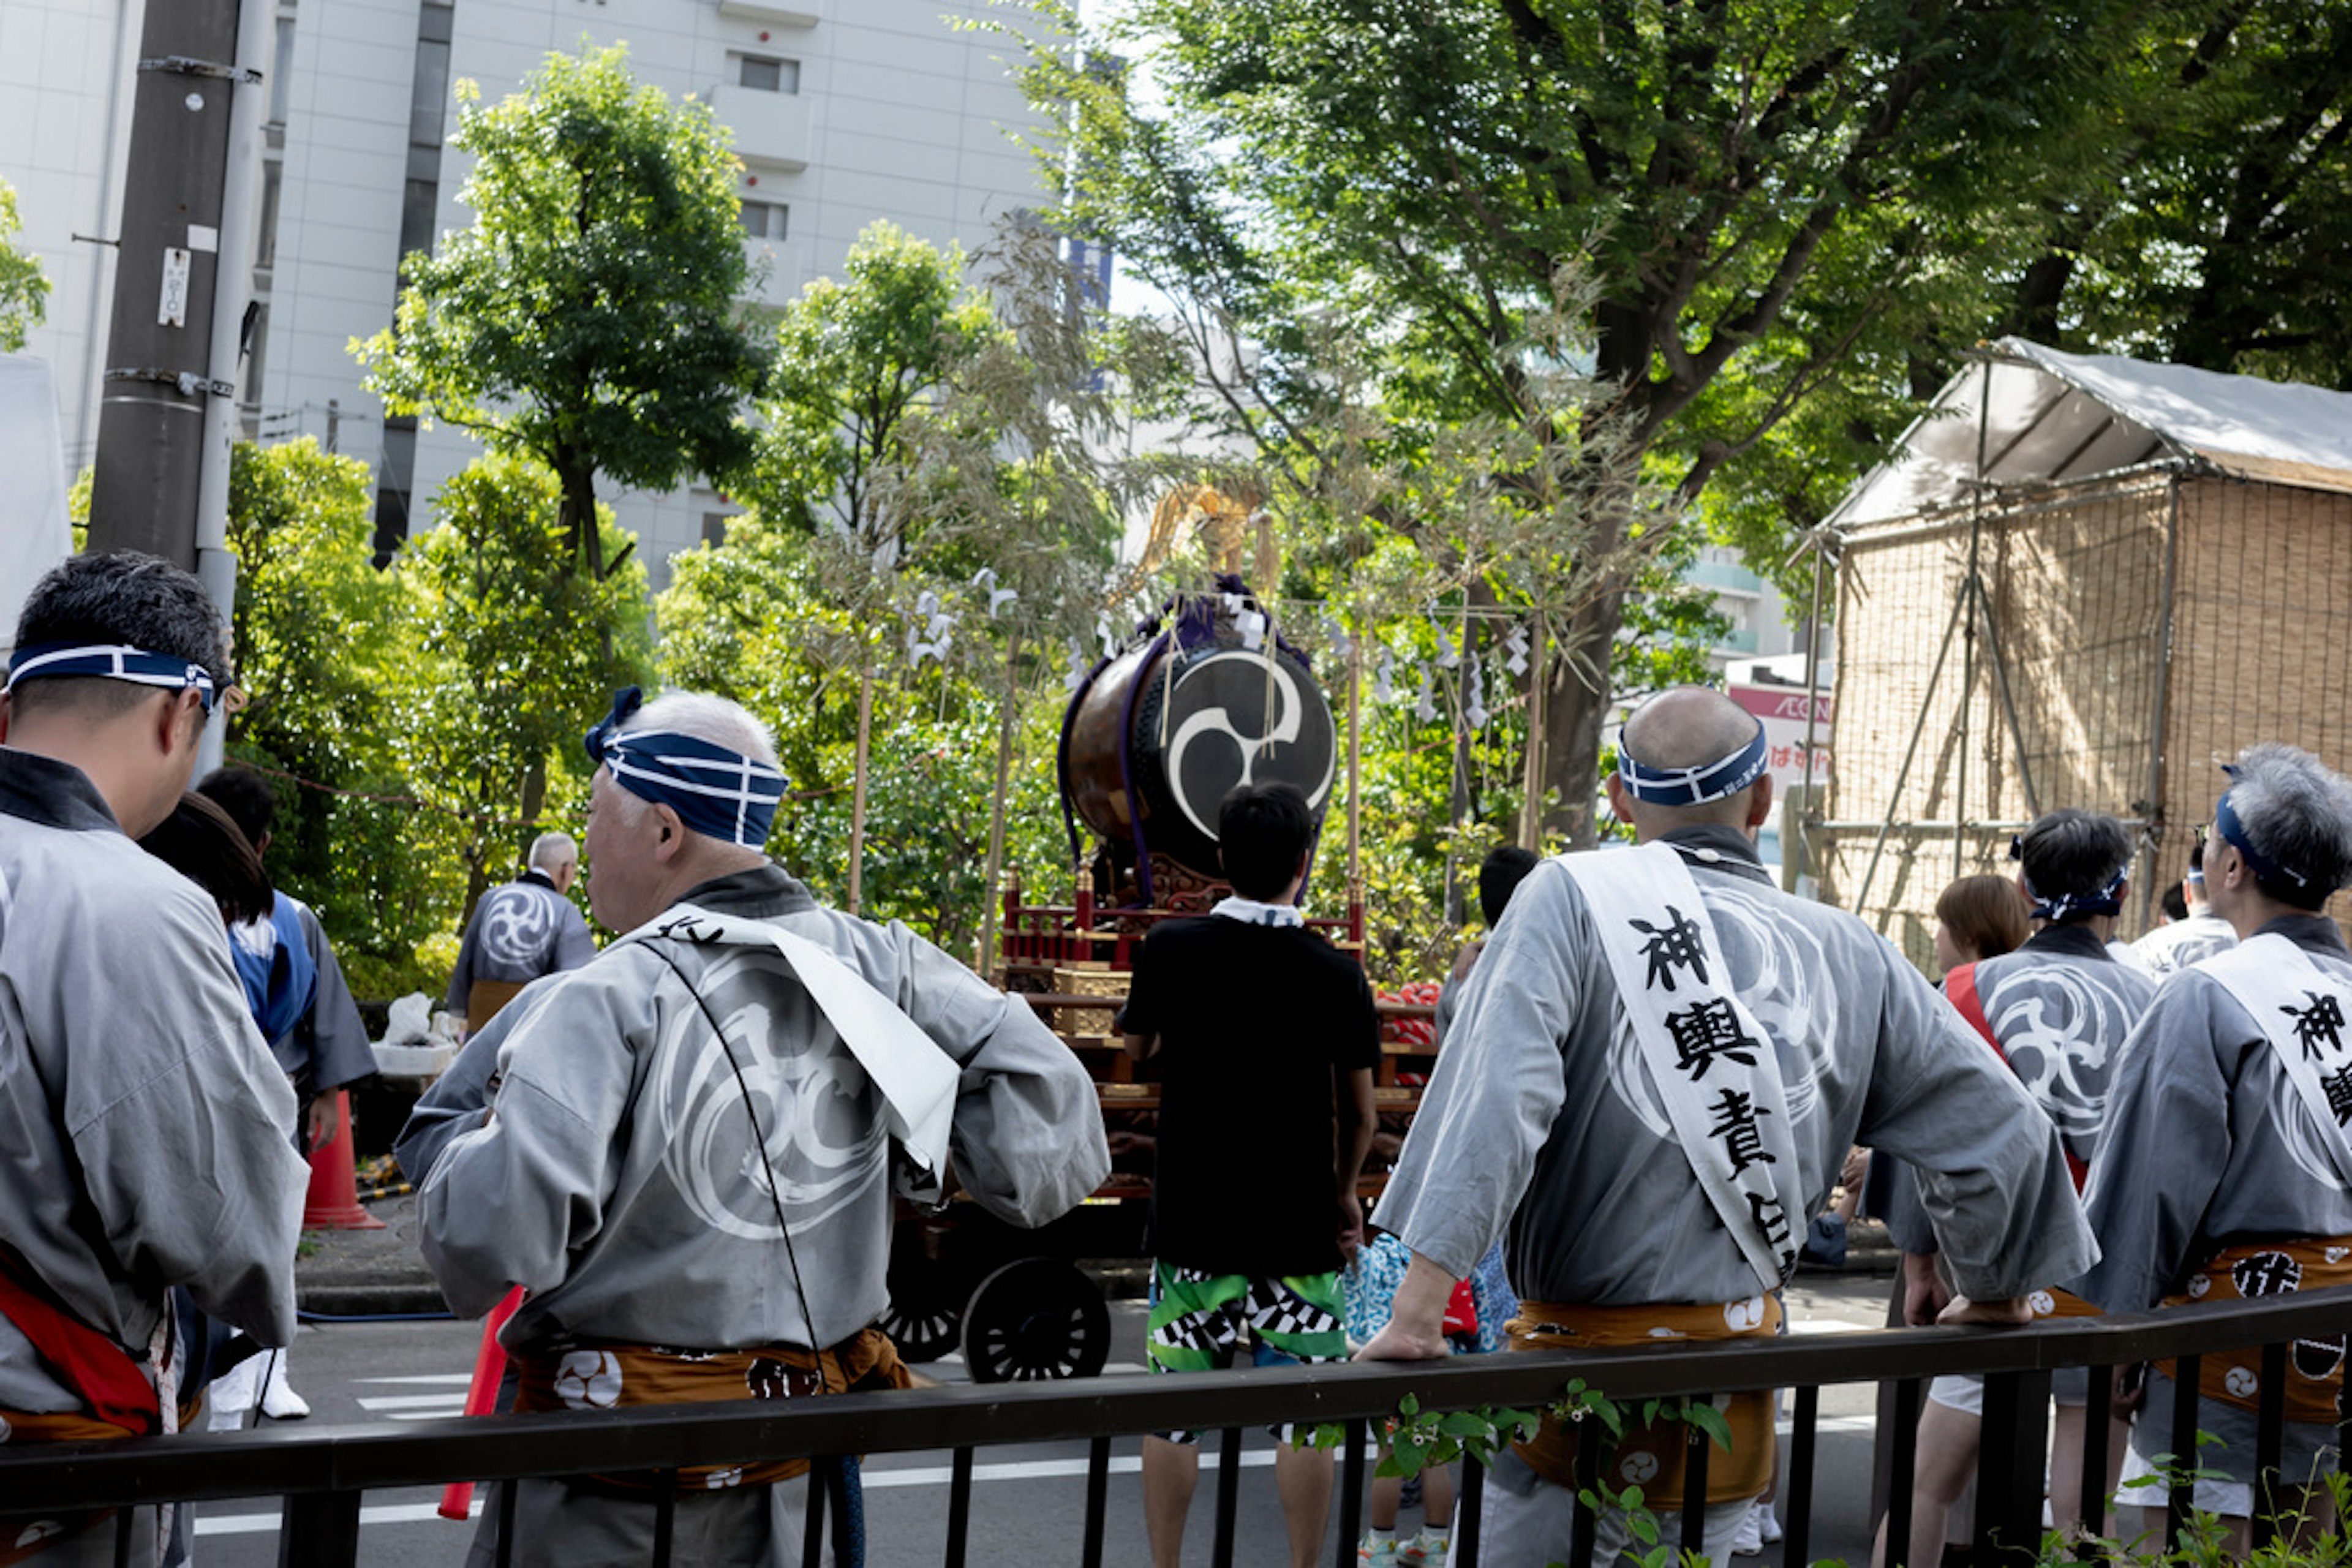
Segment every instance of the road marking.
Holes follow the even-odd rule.
[[[462,1410],[463,1397],[445,1393],[421,1394],[362,1396],[357,1402],[362,1410],[385,1411],[425,1408]]]
[[[391,1385],[402,1385],[468,1386],[472,1380],[472,1373],[457,1373],[355,1378],[349,1380],[355,1384]]]
[[[205,1517],[200,1514],[193,1525],[195,1536],[276,1533],[280,1527],[280,1516],[275,1513]],[[441,1519],[436,1503],[362,1507],[360,1515],[361,1525],[365,1526],[424,1522]],[[478,1496],[471,1511],[478,1517],[483,1503]]]

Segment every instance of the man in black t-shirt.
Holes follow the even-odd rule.
[[[1345,1360],[1339,1271],[1361,1238],[1362,1211],[1354,1189],[1373,1131],[1372,1070],[1379,1054],[1377,1014],[1360,964],[1304,927],[1296,905],[1316,830],[1313,811],[1292,785],[1239,787],[1222,803],[1219,849],[1234,894],[1205,917],[1157,926],[1139,951],[1120,1022],[1130,1055],[1160,1061],[1161,1098],[1151,1219],[1155,1267],[1148,1347],[1155,1373],[1222,1367],[1235,1351],[1246,1321],[1257,1365]],[[1149,1534],[1156,1568],[1175,1568],[1198,1468],[1197,1433],[1147,1436],[1143,1464]],[[1320,1553],[1333,1473],[1327,1455],[1293,1446],[1288,1430],[1277,1431],[1276,1478],[1297,1568],[1307,1568]]]

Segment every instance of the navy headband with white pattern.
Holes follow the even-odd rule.
[[[205,712],[210,715],[216,695],[214,679],[202,666],[173,656],[152,653],[125,645],[90,645],[68,643],[31,644],[15,650],[10,661],[7,689],[28,679],[77,677],[110,679],[170,690],[195,690]]]
[[[609,716],[587,731],[583,742],[590,759],[606,767],[616,784],[641,799],[671,806],[689,832],[753,848],[764,846],[784,791],[784,777],[777,768],[737,752],[676,731],[650,730],[622,731],[617,728],[643,706],[642,689],[632,686],[615,694]]]
[[[2255,847],[2230,802],[2228,791],[2216,803],[2213,825],[2214,834],[2239,850],[2260,882],[2267,882],[2275,887],[2291,886],[2299,892],[2308,892],[2312,886],[2312,879],[2265,856]],[[2238,770],[2225,764],[2224,771],[2235,778]]]
[[[1658,768],[1638,762],[1620,741],[1618,773],[1629,793],[1638,801],[1671,806],[1694,805],[1727,797],[1748,786],[1766,771],[1769,752],[1762,720],[1758,720],[1755,736],[1739,750],[1713,763],[1692,768]]]

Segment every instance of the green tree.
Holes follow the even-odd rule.
[[[815,279],[782,311],[772,369],[758,403],[761,422],[751,491],[768,516],[813,531],[824,521],[838,527],[862,558],[895,562],[908,552],[912,515],[884,506],[889,469],[905,468],[912,439],[935,408],[949,378],[981,353],[997,331],[988,300],[964,281],[965,256],[960,245],[940,248],[879,220],[863,231],[843,264],[843,279]]]
[[[392,413],[429,416],[473,429],[495,453],[532,458],[557,476],[566,539],[593,577],[608,571],[594,501],[597,477],[658,490],[697,473],[726,482],[749,456],[749,438],[737,416],[757,384],[764,356],[734,315],[747,279],[733,153],[706,104],[673,105],[660,90],[634,83],[622,48],[587,48],[579,57],[551,56],[519,94],[487,109],[465,82],[454,145],[476,160],[459,197],[478,214],[472,228],[445,236],[436,252],[410,254],[394,325],[352,348]]]
[[[447,869],[418,850],[390,734],[399,719],[391,697],[404,618],[403,581],[371,566],[373,483],[365,463],[323,452],[310,438],[269,447],[239,443],[232,456],[227,541],[240,565],[233,627],[246,705],[232,717],[228,742],[236,760],[271,770],[281,807],[270,858],[273,873],[290,891],[312,904],[343,951],[399,968],[412,960],[417,943],[449,922],[457,900]]]
[[[1246,335],[1263,355],[1224,402],[1234,424],[1286,462],[1317,438],[1309,409],[1327,381],[1311,344],[1334,330],[1378,353],[1381,411],[1433,432],[1479,420],[1550,437],[1537,461],[1492,465],[1501,500],[1550,517],[1561,494],[1582,516],[1554,666],[1545,674],[1546,775],[1561,825],[1587,837],[1610,652],[1641,562],[1689,501],[1860,356],[1896,353],[1927,322],[1990,318],[1990,300],[2122,154],[2116,97],[2144,79],[2109,68],[2163,47],[2200,7],[2094,0],[1919,4],[1915,1],[1601,0],[1433,5],[1405,0],[1250,0],[1229,5],[1131,0],[1096,43],[1150,65],[1150,96],[1048,44],[1033,54],[1032,89],[1076,142],[1048,155],[1076,176],[1063,222],[1103,238],[1203,327]],[[1570,315],[1562,345],[1599,383],[1601,395],[1566,405],[1549,392],[1528,321],[1550,297]],[[1376,521],[1410,535],[1424,518],[1409,489],[1373,498]],[[1668,505],[1641,496],[1643,482],[1662,483]]]
[[[6,180],[0,178],[0,352],[16,352],[24,349],[30,331],[44,320],[50,283],[42,273],[38,258],[19,247],[14,239],[21,226],[15,189]]]
[[[404,655],[394,689],[400,715],[395,745],[415,793],[450,825],[454,854],[466,871],[465,914],[495,876],[517,862],[552,800],[575,825],[588,770],[578,742],[615,687],[644,680],[649,668],[647,583],[627,532],[600,519],[614,567],[601,582],[576,571],[556,478],[529,460],[489,455],[452,479],[436,500],[441,523],[404,552],[400,568],[410,583]]]

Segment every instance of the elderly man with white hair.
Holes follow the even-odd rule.
[[[2239,944],[2168,975],[2120,1055],[2084,1201],[2104,1256],[2074,1289],[2109,1312],[2246,1298],[2352,1282],[2352,952],[2324,909],[2329,895],[2352,881],[2352,784],[2297,748],[2270,742],[2247,748],[2232,765],[2204,852],[2204,875],[2213,911],[2235,930]],[[2237,1521],[2242,1554],[2256,1461],[2255,1425],[2262,1394],[2260,1351],[2203,1355],[2196,1426],[2221,1440],[2179,1458],[2200,1471],[2198,1507]],[[2291,1490],[2336,1468],[2336,1436],[2345,1346],[2341,1340],[2297,1342],[2288,1359],[2282,1475]],[[2135,1428],[2126,1481],[2172,1449],[2173,1365],[2158,1362]],[[2323,1495],[2314,1528],[2334,1519]]]
[[[478,902],[465,932],[446,998],[446,1010],[466,1019],[468,1029],[479,1030],[529,983],[547,975],[581,967],[595,956],[596,950],[586,923],[568,897],[577,868],[579,847],[567,833],[542,832],[530,847],[524,875],[490,891]]]
[[[907,1385],[908,1376],[876,1321],[885,1313],[893,1193],[937,1194],[948,1171],[992,1215],[1027,1227],[1058,1217],[1095,1190],[1109,1166],[1094,1089],[1083,1067],[1032,1014],[901,924],[877,925],[824,907],[761,851],[783,786],[769,738],[751,714],[714,696],[677,692],[642,705],[632,688],[586,739],[595,761],[587,837],[590,900],[598,921],[626,934],[584,968],[533,985],[486,1031],[404,1134],[401,1156],[420,1183],[424,1252],[455,1310],[478,1315],[518,1285],[526,1297],[502,1333],[523,1411],[796,1397]],[[800,1562],[808,1467],[789,1461],[680,1472],[673,1540],[677,1561],[790,1565]],[[516,1563],[639,1563],[651,1560],[656,1510],[642,1476],[518,1482],[513,1540]],[[488,1509],[473,1560],[494,1560],[499,1509]]]

